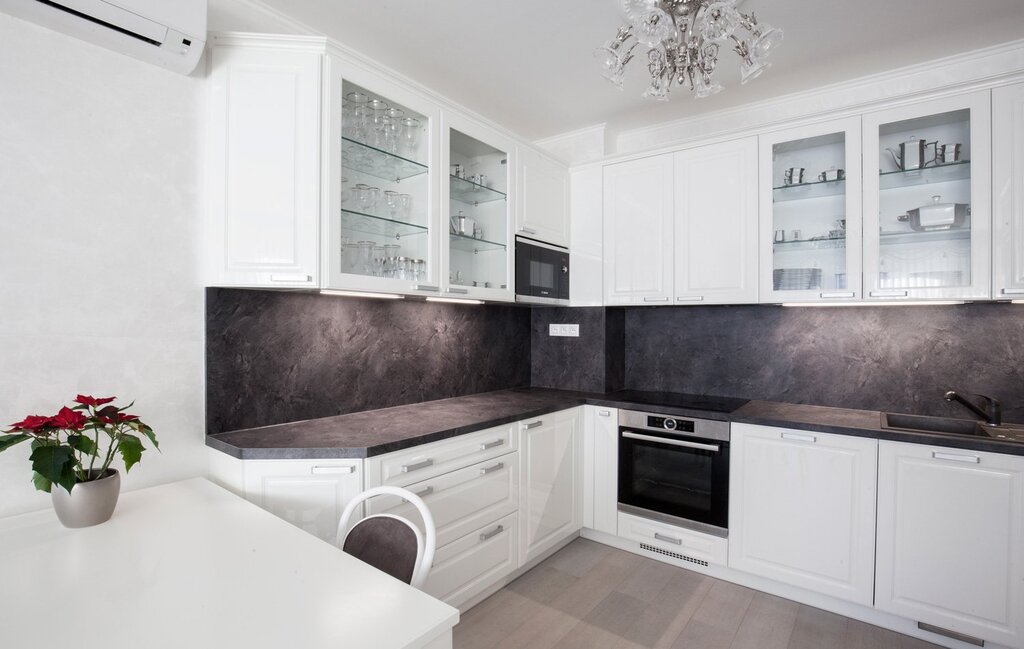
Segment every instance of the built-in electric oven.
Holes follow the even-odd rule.
[[[619,441],[618,510],[725,538],[728,534],[728,508],[730,424],[726,422],[665,415],[634,411],[619,410]]]
[[[569,282],[570,274],[569,251],[564,248],[518,236],[515,239],[515,289],[517,302],[559,305],[569,305]]]

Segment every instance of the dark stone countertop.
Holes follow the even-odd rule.
[[[478,394],[304,421],[223,433],[207,436],[207,445],[239,459],[305,459],[370,457],[546,414],[585,404],[617,408],[652,411],[661,414],[754,424],[1017,455],[1024,455],[1024,443],[973,436],[948,435],[882,430],[879,412],[808,405],[668,393],[626,391],[603,394],[536,388],[522,388]]]

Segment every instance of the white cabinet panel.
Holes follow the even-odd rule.
[[[673,249],[673,154],[665,154],[611,165],[604,167],[604,280],[605,304],[668,304],[672,301]]]
[[[617,409],[597,406],[584,406],[584,457],[583,462],[584,518],[582,526],[613,535],[617,533],[618,512],[617,504],[618,464],[618,448]]]
[[[876,469],[877,440],[872,439],[741,424],[733,424],[731,442],[729,567],[866,605],[872,604],[873,584]]]
[[[877,572],[875,606],[882,610],[967,635],[1016,647],[1024,647],[1024,457],[882,441],[879,446]]]
[[[209,183],[209,209],[206,234],[208,281],[211,285],[234,286],[307,287],[318,285],[318,244],[320,213],[320,125],[322,52],[295,49],[214,47],[211,56],[211,137]]]
[[[573,171],[570,176],[570,254],[571,262],[570,285],[570,306],[603,306],[603,300],[603,173],[601,167],[593,167]]]
[[[500,456],[517,449],[518,436],[514,434],[514,425],[504,425],[394,452],[366,459],[367,487],[386,485],[404,487],[479,462]]]
[[[993,131],[993,190],[994,229],[993,266],[994,271],[993,298],[1016,297],[1024,300],[1024,84],[995,88],[992,93]]]
[[[674,291],[676,304],[732,304],[757,302],[757,255],[757,138],[747,138],[742,140],[684,150],[675,154],[674,166],[675,180],[675,262]]]
[[[686,564],[693,564],[705,567],[712,565],[724,566],[727,561],[729,540],[678,527],[665,523],[619,512],[618,517],[618,535],[622,538],[640,543],[640,549],[670,557]]]
[[[582,511],[581,444],[579,408],[521,422],[522,439],[521,518],[522,524],[520,561],[526,563],[540,555],[580,528]]]
[[[529,148],[519,146],[519,204],[516,214],[516,233],[531,238],[562,246],[569,246],[569,178],[567,168]]]
[[[458,606],[485,590],[497,581],[517,568],[518,560],[517,534],[518,530],[517,516],[513,514],[482,527],[461,538],[438,549],[430,573],[424,586],[425,592],[453,606]]]

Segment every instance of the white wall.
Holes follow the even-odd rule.
[[[135,411],[155,429],[164,452],[147,452],[126,480],[126,490],[205,473],[203,409],[204,393],[203,291],[199,275],[200,166],[202,78],[177,75],[0,13],[0,427],[19,420],[25,414],[51,414],[80,393],[136,399]],[[49,496],[32,490],[27,443],[0,454],[0,516],[49,506]]]

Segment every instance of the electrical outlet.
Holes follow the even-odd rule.
[[[549,336],[572,337],[579,337],[579,324],[549,324]]]

